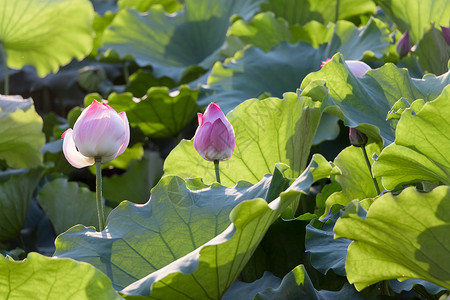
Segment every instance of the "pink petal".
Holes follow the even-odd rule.
[[[218,105],[212,102],[211,102],[206,109],[203,115],[203,121],[207,122],[214,123],[215,120],[220,119],[221,119],[223,123],[227,123],[228,121],[225,116],[224,114]]]
[[[70,164],[76,168],[81,168],[95,164],[95,159],[92,157],[87,157],[83,155],[77,150],[73,137],[73,133],[72,129],[69,129],[64,132],[62,136],[63,140],[63,152],[66,158]]]
[[[203,115],[201,113],[197,113],[198,117],[198,122],[200,127],[203,123]]]
[[[208,122],[201,124],[203,125],[198,127],[194,137],[194,146],[198,153],[205,159],[207,159],[205,156],[206,153],[210,143],[211,132],[212,128],[212,124]]]
[[[353,74],[355,76],[359,78],[363,77],[367,71],[371,70],[371,67],[369,66],[365,63],[360,61],[352,60],[346,60],[345,62],[350,70]]]

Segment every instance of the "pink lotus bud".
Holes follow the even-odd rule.
[[[441,26],[442,33],[444,38],[448,45],[450,45],[450,27],[447,27]]]
[[[405,56],[410,52],[411,48],[411,43],[408,30],[402,36],[399,41],[397,45],[397,51],[399,54],[400,58],[404,57]]]
[[[130,130],[128,121],[125,112],[117,113],[113,108],[106,104],[94,100],[92,104],[85,108],[75,123],[73,129],[66,130],[62,136],[63,140],[63,151],[66,158],[70,164],[77,168],[80,168],[95,164],[95,157],[100,157],[102,163],[109,162],[124,152],[129,143],[130,135]]]
[[[345,60],[345,62],[348,67],[353,74],[355,76],[359,78],[363,77],[365,73],[369,70],[371,70],[371,67],[365,63],[360,61],[352,60]],[[322,61],[321,67],[323,67],[332,59],[328,58],[326,61]]]
[[[199,126],[196,131],[194,139],[194,146],[198,153],[205,159],[210,161],[219,160],[226,160],[230,158],[234,150],[235,144],[235,136],[233,128],[218,105],[214,103],[210,103],[204,113],[204,115],[198,113]]]

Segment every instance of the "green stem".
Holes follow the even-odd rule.
[[[365,145],[362,145],[361,147],[366,163],[367,166],[369,170],[370,175],[374,184],[377,194],[378,196],[381,192],[377,182],[373,176],[371,169],[371,164],[368,157],[365,147]]]
[[[339,12],[340,0],[338,0],[336,1],[336,5],[335,20],[335,24],[337,23],[339,16]]]
[[[221,183],[220,179],[219,166],[219,160],[214,160],[215,171],[216,179],[218,183]]]
[[[4,45],[0,43],[0,48],[1,56],[4,68],[4,93],[5,95],[9,95],[9,75],[7,63],[7,56],[6,51],[3,46]]]
[[[102,184],[101,163],[101,158],[96,157],[95,159],[96,173],[96,200],[98,217],[99,227],[98,232],[102,231],[104,228],[105,221],[104,220],[104,213],[102,201]]]
[[[124,76],[125,82],[128,86],[129,83],[129,74],[128,63],[126,62],[124,62],[123,67]]]

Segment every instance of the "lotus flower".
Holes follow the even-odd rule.
[[[199,126],[196,131],[194,139],[194,146],[198,153],[205,159],[211,161],[215,161],[226,160],[230,158],[234,150],[235,144],[235,136],[233,128],[218,105],[214,103],[210,103],[204,113],[204,115],[198,113]]]
[[[125,112],[117,113],[113,108],[106,104],[94,100],[92,104],[85,108],[75,123],[73,129],[69,129],[64,132],[62,136],[63,140],[63,151],[66,158],[71,165],[77,168],[89,166],[95,164],[95,158],[101,158],[102,163],[111,161],[124,152],[129,143],[130,135],[130,130],[128,121]]]
[[[352,60],[345,60],[345,62],[348,67],[353,74],[355,76],[359,78],[363,77],[365,73],[369,70],[371,70],[371,67],[365,63],[360,61]],[[322,67],[332,59],[330,59],[329,58],[325,61],[322,61],[321,67]]]
[[[401,58],[405,56],[410,52],[411,48],[411,43],[408,30],[402,36],[399,41],[397,45],[397,52],[399,53],[400,57]]]

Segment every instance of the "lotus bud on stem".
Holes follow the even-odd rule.
[[[365,147],[368,141],[368,139],[367,135],[366,135],[355,128],[350,128],[349,133],[349,139],[351,144],[356,147],[360,147],[362,150],[364,158],[374,185],[374,186],[378,196],[381,192],[377,182],[373,175],[371,168],[371,164],[368,157],[367,152]]]
[[[200,156],[206,160],[214,162],[215,173],[217,182],[220,182],[219,161],[224,160],[228,160],[231,156],[235,147],[235,134],[232,126],[218,105],[214,103],[210,103],[203,114],[198,113],[198,118],[199,126],[196,131],[194,138],[194,146]]]

